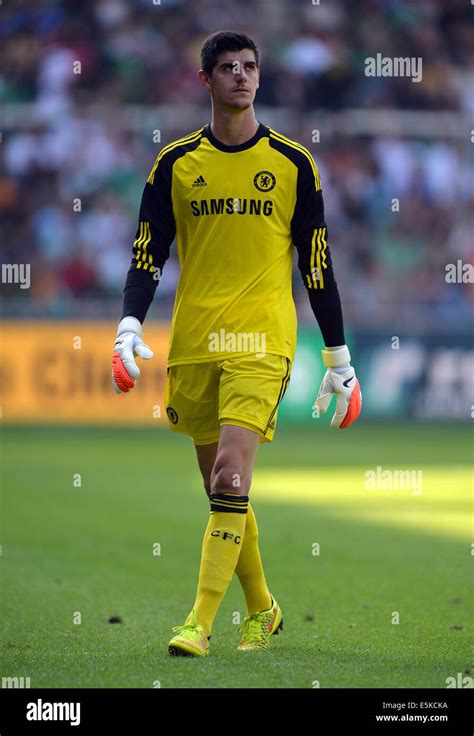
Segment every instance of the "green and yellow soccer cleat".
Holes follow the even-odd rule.
[[[196,614],[193,608],[193,623],[181,625],[171,628],[176,634],[170,641],[168,645],[168,654],[172,656],[208,656],[209,651],[209,646],[208,641],[211,636],[207,637],[202,626],[196,623]]]
[[[239,633],[242,632],[242,638],[238,647],[239,651],[248,651],[258,649],[264,649],[268,647],[271,635],[278,635],[279,630],[283,630],[283,621],[282,612],[275,599],[271,595],[272,605],[268,610],[256,613],[248,613],[245,618],[239,629]]]

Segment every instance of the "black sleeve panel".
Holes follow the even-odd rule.
[[[331,347],[345,344],[341,303],[334,275],[331,255],[327,242],[327,229],[324,218],[324,204],[318,176],[306,156],[301,156],[298,165],[297,196],[291,227],[293,242],[298,252],[298,265],[304,285],[307,290],[311,306],[317,320],[327,347]]]
[[[308,290],[309,300],[314,314],[316,318],[322,334],[326,347],[334,347],[346,344],[344,333],[342,309],[336,280],[331,285],[323,290]]]
[[[133,316],[143,322],[153,298],[165,263],[169,256],[170,248],[175,236],[176,229],[172,205],[171,187],[172,183],[172,166],[177,157],[168,155],[157,158],[143,191],[140,208],[138,226],[133,247],[132,261],[125,281],[122,317]]]
[[[123,296],[123,305],[121,319],[127,316],[131,316],[135,317],[143,324],[149,308],[153,300],[154,294],[139,284],[128,283],[131,280],[129,272]]]

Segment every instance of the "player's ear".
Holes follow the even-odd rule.
[[[197,75],[201,83],[201,84],[205,89],[210,90],[212,85],[211,84],[210,78],[209,76],[204,70],[200,69]]]

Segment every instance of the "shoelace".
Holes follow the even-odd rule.
[[[251,613],[247,616],[246,616],[243,622],[239,628],[239,633],[243,632],[247,639],[251,641],[260,641],[263,639],[262,635],[260,613]]]
[[[201,631],[198,631],[198,625],[192,624],[187,624],[183,625],[172,627],[172,631],[177,633],[186,630],[197,635],[200,635]]]

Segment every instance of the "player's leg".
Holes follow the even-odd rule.
[[[210,496],[211,484],[211,475],[217,455],[218,446],[218,442],[205,445],[194,444],[199,467],[202,477],[204,486],[207,496]]]
[[[168,371],[165,392],[165,403],[170,429],[175,432],[179,432],[189,435],[199,447],[200,468],[210,477],[220,432],[218,421],[218,405],[219,375],[213,363],[172,366]],[[194,608],[182,625],[173,627],[174,635],[168,645],[168,654],[173,655],[208,656],[210,632],[206,631],[196,617],[196,612]],[[210,469],[206,469],[211,457],[212,461]]]
[[[235,426],[222,426],[217,453],[210,480],[210,515],[203,541],[200,570],[195,603],[185,623],[190,623],[195,619],[203,628],[208,637],[211,633],[214,619],[234,573],[245,536],[246,521],[248,506],[248,497],[254,460],[259,441],[258,434],[248,429]]]
[[[221,428],[216,458],[211,475],[211,495],[226,494],[248,496],[250,488],[255,457],[260,441],[258,432],[239,426],[223,424]]]
[[[290,380],[291,363],[286,357],[269,354],[265,356],[245,356],[226,360],[223,366],[223,374],[220,381],[220,399],[219,420],[221,425],[233,425],[250,428],[259,435],[260,442],[271,442],[275,432],[278,408]],[[243,650],[264,649],[268,646],[271,636],[283,628],[282,611],[268,589],[263,572],[258,545],[258,530],[254,515],[248,513],[243,548],[239,556],[236,571],[245,590],[247,605],[247,614],[240,629],[242,636],[238,649]],[[248,478],[243,480],[248,484]]]
[[[234,572],[245,535],[246,518],[253,463],[260,439],[258,432],[237,426],[221,427],[219,433],[219,444],[213,443],[214,427],[212,402],[206,398],[211,395],[212,389],[202,398],[195,394],[206,383],[213,389],[209,373],[211,366],[199,366],[199,376],[194,375],[195,369],[191,366],[179,366],[177,370],[170,371],[169,387],[166,393],[168,417],[173,430],[186,432],[194,437],[200,465],[210,497],[210,516],[203,542],[200,572],[195,604],[182,627],[174,627],[180,632],[170,641],[169,652],[173,654],[205,654],[207,649],[205,637],[209,638],[214,618]],[[189,401],[195,401],[194,407],[190,405]]]
[[[255,364],[230,361],[228,369],[223,371],[225,382],[220,378],[219,422],[221,427],[220,439],[210,482],[211,515],[204,539],[198,593],[196,599],[199,603],[199,621],[195,605],[183,626],[175,629],[187,629],[170,642],[170,653],[207,654],[207,642],[215,615],[227,588],[239,558],[239,545],[245,537],[246,515],[254,459],[259,441],[271,441],[275,427],[276,411],[289,379],[289,364],[283,367],[283,359],[272,357],[265,367],[259,362],[257,373],[260,382],[255,383]],[[174,430],[182,431],[193,436],[197,445],[215,442],[214,405],[207,399],[203,404],[204,412],[188,411],[188,401],[197,398],[194,394],[198,386],[203,386],[203,366],[199,366],[199,376],[193,375],[193,366],[185,366],[181,373],[181,381],[172,381],[175,389],[167,392],[169,397],[176,396],[176,401],[186,398],[179,411],[167,411]],[[272,599],[272,609],[258,612],[258,638],[253,630],[255,622],[251,616],[242,639],[248,649],[266,645],[270,634],[275,632],[281,624],[281,611]],[[203,461],[203,470],[210,462],[211,449]],[[254,422],[252,412],[254,405],[259,418]],[[243,403],[247,416],[239,414]],[[219,540],[228,543],[227,547],[215,543]],[[262,401],[269,386],[268,396]],[[205,394],[213,394],[213,388]],[[223,417],[229,417],[228,423]]]
[[[268,609],[271,604],[271,596],[266,582],[258,542],[258,527],[252,504],[249,500],[244,537],[235,571],[245,595],[247,610],[251,612],[256,612]],[[194,445],[203,482],[208,497],[211,489],[211,474],[217,457],[218,443],[206,445]]]

